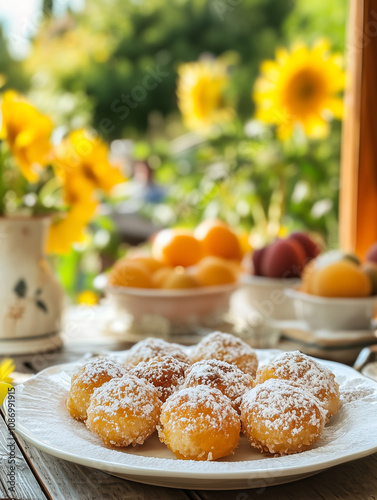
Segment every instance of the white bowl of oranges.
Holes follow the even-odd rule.
[[[231,295],[238,286],[239,263],[242,257],[241,246],[235,233],[227,226],[219,221],[204,221],[194,232],[178,229],[166,229],[158,232],[153,241],[150,253],[135,253],[116,262],[108,275],[105,293],[116,314],[127,318],[129,327],[133,332],[166,334],[175,333],[187,333],[196,330],[198,326],[214,327],[219,323],[228,309]]]
[[[356,256],[335,251],[324,254],[309,264],[304,271],[301,285],[299,289],[286,289],[284,293],[293,300],[297,317],[305,322],[313,330],[347,331],[364,330],[370,329],[375,314],[377,303],[377,265],[370,263],[361,264]]]

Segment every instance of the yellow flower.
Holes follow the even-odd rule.
[[[38,170],[49,162],[49,154],[51,149],[50,138],[53,127],[51,120],[47,117],[43,115],[35,108],[23,97],[14,91],[9,90],[3,93],[1,107],[2,121],[0,133],[0,139],[6,140],[25,178],[30,182],[35,182],[39,179]]]
[[[59,146],[55,149],[53,161],[57,175],[62,178],[64,186],[64,194],[65,202],[70,205],[84,201],[91,200],[95,191],[99,189],[109,194],[114,186],[125,181],[119,169],[110,164],[108,157],[109,153],[107,145],[97,136],[92,135],[87,131],[81,129],[72,132],[66,137],[62,141]]]
[[[183,116],[184,121],[188,127],[192,129],[206,127],[216,123],[228,120],[232,117],[232,109],[226,105],[225,96],[225,91],[229,81],[229,77],[227,73],[227,66],[219,60],[204,60],[202,61],[183,64],[178,68],[178,81],[177,88],[178,106]]]
[[[12,380],[10,376],[13,371],[15,367],[11,359],[4,359],[0,364],[0,406],[1,406],[8,392],[12,387]]]
[[[70,210],[64,214],[59,214],[50,228],[47,244],[47,253],[65,254],[69,253],[72,248],[72,244],[82,242],[85,237],[84,230],[87,225],[93,216],[97,205],[97,203],[93,201],[75,203]]]
[[[253,95],[257,107],[256,112],[256,118],[264,122],[277,125],[278,137],[284,140],[291,136],[295,125],[300,124],[308,137],[317,138],[325,137],[328,132],[328,122],[332,117],[341,118],[343,109],[342,100],[338,94],[344,89],[345,79],[345,74],[342,68],[342,57],[338,54],[329,54],[329,44],[324,40],[319,40],[310,51],[305,45],[295,45],[290,53],[284,49],[277,49],[275,61],[263,61],[261,68],[261,76],[256,80]]]
[[[84,290],[78,295],[77,300],[78,304],[80,304],[92,306],[98,304],[99,299],[98,294],[92,291],[88,290]]]

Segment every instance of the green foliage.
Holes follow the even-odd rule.
[[[317,232],[326,238],[332,246],[336,244],[337,210],[339,190],[339,124],[335,125],[331,137],[325,141],[309,142],[296,134],[290,143],[283,145],[276,140],[270,129],[256,122],[250,122],[245,128],[239,123],[219,128],[203,141],[193,147],[188,147],[170,157],[160,156],[161,165],[157,172],[157,181],[170,186],[165,204],[172,208],[168,224],[194,226],[205,217],[219,217],[232,225],[252,232],[258,242],[271,240],[279,234],[282,226],[289,231],[304,228]],[[167,210],[155,210],[154,215],[156,223],[167,222],[158,220],[159,211],[166,217]],[[156,156],[156,148],[150,148],[150,156]]]
[[[291,42],[300,39],[308,43],[312,43],[317,38],[326,36],[331,41],[333,50],[344,51],[345,45],[345,33],[347,16],[349,4],[348,0],[318,0],[314,1],[302,0],[296,0],[295,8],[287,18],[284,24],[284,32],[287,38]]]
[[[53,4],[54,4],[53,0],[43,0],[42,8],[44,16],[48,18],[49,17],[52,15],[53,11]]]
[[[4,77],[5,79],[4,89],[9,88],[15,89],[23,92],[27,90],[29,85],[29,81],[25,74],[23,66],[21,62],[13,59],[10,55],[8,49],[6,40],[4,36],[3,31],[1,24],[0,25],[0,76]]]
[[[43,28],[35,40],[33,54],[28,67],[31,72],[42,68],[55,90],[86,96],[93,105],[93,114],[91,124],[109,139],[124,135],[135,137],[148,128],[151,111],[156,111],[165,116],[177,110],[175,97],[176,71],[179,63],[196,60],[204,53],[210,53],[216,56],[230,51],[237,54],[238,62],[236,70],[234,92],[237,96],[239,113],[242,118],[249,118],[253,112],[250,92],[261,60],[272,55],[282,33],[282,22],[293,7],[293,0],[278,2],[274,0],[244,0],[236,3],[224,0],[147,0],[140,2],[129,0],[87,0],[85,9],[82,13],[69,16],[66,21],[53,20]],[[131,94],[131,104],[127,104],[122,96]],[[46,38],[49,44],[49,51],[45,50]],[[67,57],[67,65],[62,58]]]
[[[54,257],[53,264],[68,295],[74,300],[81,290],[93,290],[94,286],[93,283],[94,279],[98,274],[112,265],[115,259],[121,257],[124,250],[118,235],[117,236],[113,222],[108,217],[98,216],[88,229],[86,241],[80,244],[74,246],[68,255]]]

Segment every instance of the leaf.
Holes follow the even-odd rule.
[[[37,301],[36,299],[36,303],[35,301],[37,307],[41,309],[43,312],[48,313],[48,309],[46,305],[42,300],[38,299]]]
[[[16,293],[18,297],[23,298],[26,296],[27,291],[27,287],[26,283],[24,279],[20,279],[17,283],[14,288],[14,292]]]

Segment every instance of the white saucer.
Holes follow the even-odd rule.
[[[0,338],[0,351],[1,355],[15,355],[35,353],[42,353],[60,348],[62,344],[61,332],[59,331],[40,336],[30,337],[24,337],[9,339],[4,339]]]
[[[364,330],[350,330],[334,331],[322,329],[320,330],[310,330],[306,323],[298,320],[290,320],[288,321],[270,321],[266,328],[271,331],[278,330],[280,334],[280,338],[277,347],[281,349],[299,349],[306,354],[345,363],[353,363],[362,348],[373,344],[377,344],[377,337],[376,330],[372,329]]]

